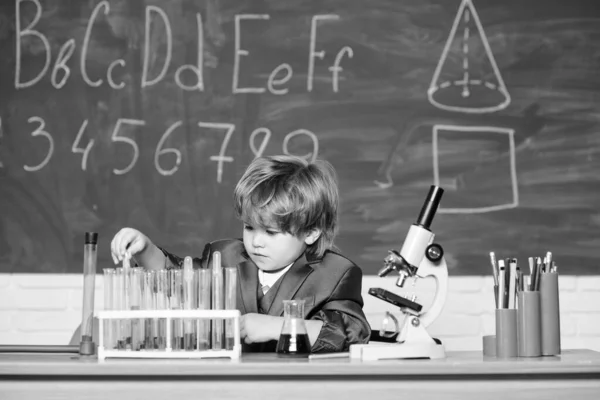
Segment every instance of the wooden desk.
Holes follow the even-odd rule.
[[[152,399],[183,400],[192,398],[245,399],[275,398],[311,400],[390,399],[538,399],[552,398],[583,399],[600,399],[600,353],[587,350],[570,350],[558,357],[502,360],[483,358],[480,352],[450,352],[445,360],[400,360],[371,362],[351,361],[347,359],[301,360],[284,360],[271,354],[247,355],[237,362],[226,360],[150,360],[110,359],[102,363],[78,359],[65,355],[0,354],[0,400],[20,399]]]

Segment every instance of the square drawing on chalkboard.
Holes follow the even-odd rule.
[[[514,129],[484,126],[434,125],[432,143],[434,183],[445,189],[445,195],[438,212],[449,214],[457,214],[484,213],[514,208],[518,206],[518,187],[515,158]]]

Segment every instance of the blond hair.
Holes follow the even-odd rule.
[[[334,168],[328,161],[320,160],[310,163],[301,158],[293,156],[271,156],[257,158],[249,165],[234,190],[234,209],[239,219],[254,226],[269,227],[276,227],[283,232],[299,237],[316,229],[321,231],[319,238],[307,248],[307,253],[321,258],[327,249],[331,249],[338,229],[337,216],[339,204],[339,196],[337,178]]]

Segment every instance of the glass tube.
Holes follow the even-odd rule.
[[[197,285],[198,299],[198,309],[203,310],[211,310],[211,269],[203,268],[195,271]],[[210,343],[211,321],[208,319],[199,319],[197,322],[197,349],[202,351],[210,349]]]
[[[113,310],[123,310],[124,300],[124,295],[125,281],[123,268],[119,267],[115,269],[115,274],[113,284]],[[125,334],[123,328],[123,324],[121,320],[115,318],[114,323],[115,332],[116,348],[120,350],[125,350]]]
[[[225,303],[224,305],[226,310],[233,310],[237,308],[236,300],[237,292],[237,267],[224,268],[225,286]],[[234,346],[234,339],[235,335],[234,324],[234,319],[227,319],[225,322],[225,348],[228,350],[232,350]]]
[[[191,310],[197,307],[196,300],[194,280],[194,272],[192,258],[188,256],[184,258],[183,273],[183,285],[182,308],[187,310]],[[196,342],[195,337],[193,320],[185,318],[183,326],[183,346],[184,350],[194,350]]]
[[[131,269],[129,275],[130,281],[129,292],[130,310],[140,310],[142,301],[142,292],[141,288],[142,282],[142,268],[136,267]],[[143,344],[143,321],[139,319],[130,319],[131,329],[131,348],[135,351],[139,351]]]
[[[130,256],[126,255],[124,258],[122,263],[123,277],[122,299],[121,308],[123,310],[130,310],[130,294],[131,279]],[[121,319],[121,333],[123,338],[124,348],[126,350],[131,350],[132,346],[132,330],[131,332],[132,323],[131,319]]]
[[[167,270],[159,270],[156,274],[156,283],[157,287],[156,300],[156,308],[159,310],[168,310],[168,302],[167,298],[168,288],[168,275]],[[164,350],[166,347],[166,323],[165,319],[160,318],[162,319],[158,319],[157,345],[158,349]]]
[[[104,310],[108,311],[113,310],[113,284],[115,273],[114,268],[103,268],[104,278],[104,284],[103,292],[104,300]],[[105,349],[110,350],[115,348],[114,324],[114,320],[108,319],[104,321],[104,336],[103,340]]]
[[[181,269],[170,269],[169,274],[170,291],[169,294],[169,308],[175,310],[182,309],[183,274]],[[179,318],[173,318],[171,329],[173,341],[172,340],[171,346],[173,350],[183,350],[183,321]]]
[[[212,310],[223,310],[223,274],[221,262],[221,253],[217,251],[213,254],[212,275]],[[223,319],[212,319],[212,350],[221,350],[223,347]]]
[[[83,290],[83,298],[81,332],[80,348],[79,353],[82,355],[93,355],[95,351],[95,346],[92,339],[94,310],[94,302],[95,280],[97,260],[97,244],[98,234],[94,232],[85,232],[83,272],[84,277]]]
[[[145,310],[156,310],[156,287],[155,283],[156,275],[156,271],[143,271],[143,289],[142,308]],[[145,328],[144,348],[147,350],[155,349],[155,340],[158,329],[158,319],[148,318],[144,320]]]

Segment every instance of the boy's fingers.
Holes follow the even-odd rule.
[[[143,244],[141,240],[137,239],[130,243],[129,242],[129,246],[126,251],[130,256],[138,253],[142,250]]]

